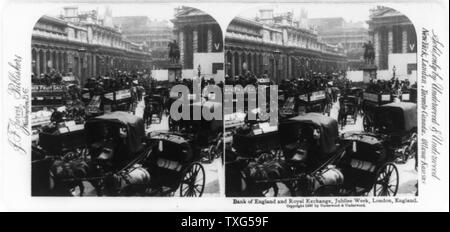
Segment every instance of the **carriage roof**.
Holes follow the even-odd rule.
[[[152,140],[162,142],[163,149],[164,151],[161,158],[165,158],[170,160],[179,161],[189,161],[192,159],[193,151],[191,147],[190,142],[182,136],[178,134],[171,132],[159,131],[150,132],[147,136]]]
[[[167,90],[167,87],[160,85],[159,85],[155,87],[155,90]]]
[[[142,119],[136,116],[126,112],[120,111],[116,111],[110,113],[95,117],[95,118],[88,120],[87,124],[88,123],[98,122],[101,121],[105,121],[123,124],[125,125],[129,125],[131,127],[138,127],[140,126],[140,122],[142,122]]]
[[[171,143],[180,145],[189,143],[189,141],[182,136],[174,133],[162,131],[153,131],[155,132],[151,132],[147,135],[152,139],[157,140],[162,140],[167,141]]]
[[[337,124],[336,120],[330,117],[324,115],[320,113],[316,113],[312,112],[313,113],[308,113],[303,115],[297,116],[290,119],[288,120],[290,121],[307,124],[311,124],[318,127],[331,128],[336,127],[336,133],[337,131]]]
[[[354,131],[350,132],[347,132],[341,135],[341,139],[343,140],[356,141],[364,143],[369,145],[376,146],[383,143],[383,140],[380,138],[375,134],[362,131]]]
[[[392,103],[386,104],[379,107],[378,112],[388,112],[394,117],[400,117],[400,118],[403,122],[402,126],[405,131],[409,131],[413,128],[417,127],[417,106],[415,103],[407,102],[394,102]]]
[[[152,95],[148,95],[144,97],[145,100],[150,101],[150,100],[153,101],[158,100],[162,100],[163,98],[163,96],[159,94],[150,94]]]
[[[282,141],[284,136],[292,136],[292,133],[296,133],[292,129],[299,129],[299,127],[292,126],[292,124],[303,125],[310,125],[320,130],[320,147],[323,153],[327,154],[332,152],[336,150],[336,141],[339,135],[338,130],[338,124],[336,120],[332,118],[319,113],[306,113],[308,114],[298,116],[290,119],[280,124],[280,134],[282,138],[281,141]]]
[[[106,114],[90,119],[86,122],[85,127],[87,131],[87,134],[92,133],[96,134],[95,130],[99,128],[92,127],[92,125],[100,123],[113,123],[123,125],[127,130],[127,141],[128,147],[131,152],[135,152],[139,150],[142,146],[142,141],[145,135],[144,123],[142,119],[129,113],[121,111],[117,111]]]

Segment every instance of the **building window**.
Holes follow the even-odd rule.
[[[412,74],[412,71],[417,71],[417,63],[413,63],[411,64],[407,64],[407,74],[410,75]]]

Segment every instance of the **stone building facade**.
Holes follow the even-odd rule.
[[[65,8],[65,14],[59,17],[44,16],[40,18],[33,28],[32,37],[32,70],[33,74],[38,76],[48,73],[52,70],[56,70],[66,75],[72,74],[83,84],[88,78],[96,76],[105,75],[112,69],[132,70],[135,69],[151,69],[151,54],[147,48],[141,44],[134,43],[123,39],[120,31],[116,28],[103,25],[102,20],[99,20],[96,11],[83,12],[78,12],[77,8]]]
[[[288,78],[297,78],[303,76],[308,72],[331,72],[346,69],[346,57],[343,50],[337,46],[324,43],[318,40],[317,32],[310,29],[302,27],[302,23],[293,19],[292,13],[287,13],[278,15],[274,15],[272,10],[261,10],[258,19],[248,19],[240,17],[235,17],[228,27],[225,39],[226,70],[226,74],[233,77],[241,74],[248,70],[258,75],[266,74],[276,82]]]
[[[124,16],[122,17],[114,17],[113,19],[114,25],[120,28],[125,39],[137,43],[144,43],[152,50],[152,64],[154,69],[166,68],[169,62],[168,54],[169,50],[168,45],[175,39],[173,35],[173,28],[167,20],[153,20],[146,16]]]
[[[347,56],[349,69],[354,70],[360,69],[364,62],[364,50],[363,45],[370,40],[367,26],[366,28],[363,22],[348,22],[341,17],[334,18],[316,18],[308,19],[308,24],[317,30],[318,34],[320,40],[326,43],[342,46]]]
[[[180,51],[180,63],[184,69],[192,69],[197,71],[204,75],[217,79],[218,77],[223,78],[223,40],[221,28],[217,22],[208,14],[200,10],[188,7],[181,7],[176,9],[175,17],[172,20],[174,27],[173,33],[179,45]]]
[[[369,34],[374,44],[375,54],[375,63],[379,70],[387,70],[392,75],[400,76],[400,78],[406,78],[415,77],[417,70],[417,35],[413,23],[403,14],[393,9],[385,7],[377,7],[371,11],[370,20],[368,21],[369,27]]]

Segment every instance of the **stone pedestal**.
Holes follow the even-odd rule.
[[[164,68],[168,70],[168,81],[171,82],[175,82],[175,80],[180,80],[182,76],[182,65],[178,63],[170,63]]]
[[[376,79],[377,77],[377,66],[373,64],[364,64],[361,68],[361,69],[363,72],[363,82],[365,83],[369,83],[371,79]]]

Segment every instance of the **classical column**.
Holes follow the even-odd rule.
[[[60,51],[59,54],[59,66],[60,72],[64,72],[64,55],[63,51]]]
[[[229,75],[232,79],[235,75],[235,54],[234,52],[230,52],[231,60],[230,64],[231,66],[231,73],[230,71]]]
[[[192,32],[193,34],[193,53],[197,53],[198,51],[198,32],[197,28],[194,28]]]
[[[39,77],[40,73],[40,49],[36,49],[36,58],[35,62],[36,66],[36,77]]]
[[[212,35],[212,31],[210,26],[208,26],[207,29],[207,52],[212,52],[213,48],[213,42]]]
[[[79,80],[81,81],[83,77],[82,76],[82,67],[81,58],[81,54],[78,54],[78,63],[77,61],[78,65],[78,71],[77,69],[78,74],[78,76],[77,74]]]
[[[255,58],[254,72],[255,74],[259,74],[260,72],[259,58],[259,54],[257,53],[255,53],[254,60]]]
[[[292,57],[288,56],[287,57],[287,73],[288,79],[292,79]]]
[[[92,76],[97,76],[97,62],[96,64],[97,60],[97,56],[95,55],[93,55],[92,58],[92,70],[93,68]]]
[[[243,65],[242,61],[243,63],[242,59],[242,55],[241,53],[237,53],[238,55],[238,66],[237,64],[238,69],[236,71],[236,75],[240,75],[242,72],[242,63]]]
[[[56,63],[56,59],[57,61],[56,56],[56,51],[54,50],[52,50],[51,56],[52,62],[51,60],[52,66],[52,68],[56,70],[57,69],[56,66],[57,66]]]
[[[378,30],[377,29],[374,33],[374,42],[375,58],[375,65],[380,66],[379,60],[381,49],[379,37],[380,35]]]
[[[180,52],[180,64],[183,65],[184,65],[184,59],[185,49],[184,32],[180,29],[178,36],[178,40]]]
[[[63,51],[60,51],[59,54],[59,66],[60,72],[64,72],[64,60],[63,60],[64,58]]]
[[[64,52],[64,71],[67,72],[68,72],[69,64],[69,54],[66,50],[66,52]]]
[[[56,70],[60,72],[59,65],[59,51],[55,51],[55,62],[54,66]]]
[[[51,65],[52,66],[49,66],[47,71],[51,71],[54,67],[54,65],[53,56],[54,52],[51,48],[49,51],[49,55],[48,60],[50,61]],[[48,65],[48,62],[47,63]]]
[[[407,53],[408,51],[408,47],[407,49],[408,44],[407,42],[408,40],[407,29],[406,27],[402,27],[402,53]]]
[[[47,51],[45,48],[43,51],[43,62],[44,66],[43,64],[43,69],[42,71],[44,74],[47,73]]]
[[[257,71],[257,63],[256,61],[257,57],[256,53],[253,53],[252,58],[252,69],[253,73],[256,73]]]
[[[388,30],[388,54],[392,54],[393,52],[393,29],[391,26]]]
[[[250,71],[252,70],[252,64],[251,53],[248,53],[246,56],[247,70]]]
[[[72,69],[74,69],[73,65],[74,67],[74,59],[73,55],[71,51],[68,51],[67,54],[67,60],[66,58],[67,63],[66,70],[72,72],[75,76],[75,71]]]

